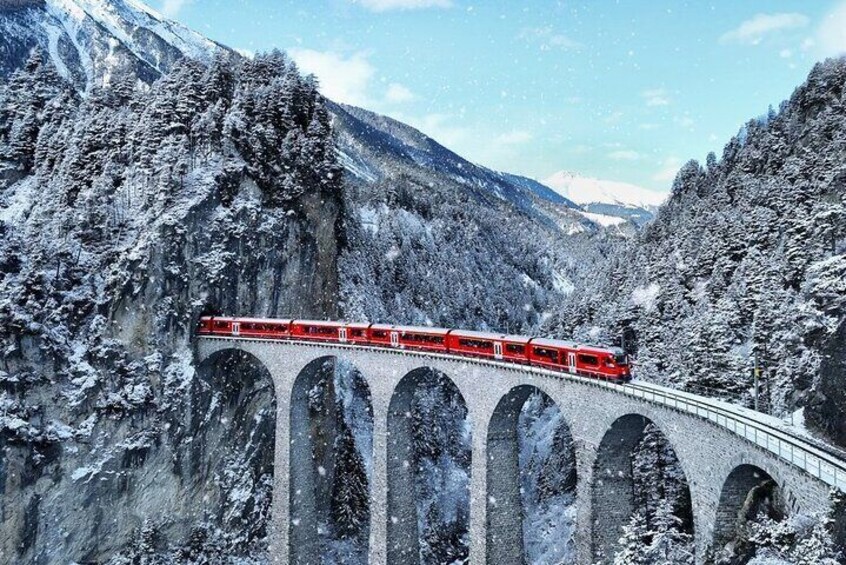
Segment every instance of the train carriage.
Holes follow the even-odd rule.
[[[198,332],[202,334],[221,335],[238,335],[239,327],[233,318],[223,317],[201,317]]]
[[[346,331],[347,324],[341,322],[325,321],[303,320],[292,320],[290,327],[290,338],[297,340],[307,340],[337,342],[346,341],[347,329]]]
[[[345,323],[346,333],[340,341],[353,344],[367,344],[370,342],[369,331],[371,324],[361,323]]]
[[[575,352],[576,366],[576,373],[601,378],[626,380],[631,378],[628,357],[622,349],[616,348],[602,348],[580,345]]]
[[[393,329],[398,335],[398,341],[399,347],[413,349],[441,352],[445,353],[448,351],[446,343],[450,330],[438,328],[404,326],[400,326]]]
[[[530,339],[522,336],[518,336],[461,330],[451,330],[448,335],[447,346],[450,353],[524,363],[528,362],[527,350]]]
[[[571,370],[570,362],[571,360],[570,354],[578,345],[569,342],[540,338],[532,338],[529,342],[528,347],[529,355],[528,353],[529,362],[534,365],[541,366],[557,370]]]
[[[237,320],[237,328],[233,328],[239,336],[246,337],[276,339],[290,338],[290,329],[292,320],[242,318]]]

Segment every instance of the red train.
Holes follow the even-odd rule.
[[[527,364],[592,377],[626,382],[632,380],[629,358],[621,349],[589,346],[557,340],[449,329],[306,320],[238,318],[216,317],[207,316],[200,319],[198,334],[261,339],[283,339],[351,344],[429,351]]]

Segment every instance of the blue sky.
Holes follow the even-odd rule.
[[[679,165],[692,157],[703,160],[708,151],[721,152],[723,146],[744,122],[790,96],[817,60],[846,50],[846,1],[728,1],[594,0],[567,1],[379,0],[148,0],[153,7],[220,42],[250,52],[279,48],[290,52],[303,68],[318,75],[328,97],[361,106],[408,122],[467,158],[490,167],[542,179],[562,169],[593,177],[630,182],[655,190],[667,190]]]

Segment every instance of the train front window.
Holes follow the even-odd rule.
[[[615,356],[615,362],[620,365],[626,365],[627,363],[627,356],[624,354],[619,354]]]

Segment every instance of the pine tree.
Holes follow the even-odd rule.
[[[368,485],[364,463],[356,446],[354,438],[348,424],[341,418],[339,421],[340,429],[335,441],[335,461],[336,471],[332,487],[332,521],[342,538],[353,538],[359,535],[367,524],[369,516],[369,494]]]
[[[636,512],[632,516],[628,524],[623,526],[623,533],[621,537],[618,541],[620,548],[614,557],[614,565],[649,565],[648,554],[648,548],[650,544],[652,534],[648,529],[645,517],[642,513]]]

